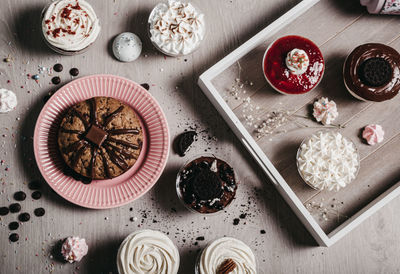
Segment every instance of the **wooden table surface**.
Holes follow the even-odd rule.
[[[245,241],[256,254],[259,273],[400,273],[399,253],[400,219],[396,211],[400,204],[397,198],[331,248],[317,247],[315,242],[226,125],[196,84],[198,75],[293,6],[298,1],[232,0],[193,0],[207,16],[207,39],[194,54],[179,58],[164,57],[153,48],[146,34],[146,20],[156,1],[100,0],[91,2],[101,20],[102,30],[97,42],[86,53],[72,57],[56,55],[47,48],[40,37],[40,12],[49,0],[1,0],[0,17],[0,58],[11,57],[12,63],[0,62],[0,86],[15,91],[19,101],[17,109],[0,117],[0,206],[7,206],[13,202],[13,194],[22,189],[29,197],[21,203],[24,212],[29,212],[32,217],[17,230],[20,236],[19,242],[10,244],[8,224],[17,219],[16,213],[0,217],[0,273],[117,273],[115,261],[118,246],[126,235],[140,228],[156,229],[167,233],[179,248],[181,259],[180,273],[193,273],[197,252],[210,241],[228,234]],[[167,166],[160,180],[145,196],[123,207],[104,210],[90,210],[73,205],[57,195],[43,181],[41,185],[42,199],[32,200],[28,183],[34,180],[42,180],[33,156],[32,140],[34,124],[43,105],[43,98],[57,87],[50,83],[51,76],[42,75],[39,84],[26,76],[38,73],[38,66],[50,67],[59,62],[63,64],[65,70],[59,74],[64,84],[72,80],[67,71],[74,66],[80,69],[80,76],[102,73],[119,75],[150,86],[150,92],[160,103],[166,114],[172,139],[184,130],[193,127],[200,132],[199,140],[183,159],[171,151]],[[187,211],[177,199],[174,186],[176,173],[185,162],[204,153],[212,153],[229,161],[236,170],[241,182],[235,202],[223,213],[205,218]],[[127,64],[116,61],[109,51],[113,37],[124,30],[139,34],[143,42],[143,54],[137,61]],[[89,253],[81,262],[73,264],[59,262],[57,255],[58,241],[70,235],[77,235],[86,239],[89,245]],[[343,14],[364,12],[359,8],[345,9],[347,0],[322,0],[337,13],[328,29],[340,22]],[[40,218],[34,216],[33,209],[44,207],[47,213]],[[237,225],[233,225],[233,220],[244,213],[248,214]],[[195,240],[202,235],[206,240]]]

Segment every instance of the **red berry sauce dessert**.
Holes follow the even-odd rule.
[[[272,43],[266,51],[263,61],[263,68],[264,74],[268,82],[274,89],[283,94],[302,94],[308,92],[317,86],[322,78],[324,71],[324,60],[320,49],[310,40],[300,36],[291,35],[282,37]]]

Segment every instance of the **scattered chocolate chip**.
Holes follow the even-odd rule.
[[[76,76],[79,74],[79,70],[76,68],[71,68],[73,69],[70,69],[69,73],[71,74],[69,75]]]
[[[32,198],[36,200],[40,199],[42,195],[40,191],[34,191],[31,196]]]
[[[28,185],[29,189],[34,190],[40,189],[40,181],[34,180],[36,181],[31,181]]]
[[[58,63],[53,66],[54,71],[59,72],[60,72],[64,69],[63,68],[62,64]]]
[[[246,213],[241,213],[243,214],[240,214],[239,218],[241,219],[245,219],[247,215]]]
[[[8,226],[10,230],[17,230],[19,227],[19,223],[14,221],[14,222],[9,223],[9,226]]]
[[[22,201],[26,199],[26,195],[23,191],[19,191],[14,194],[14,199],[18,201]]]
[[[52,83],[56,85],[60,84],[61,80],[60,77],[56,76],[52,78],[51,81]]]
[[[18,217],[18,219],[22,222],[26,222],[30,220],[30,214],[28,213],[21,213]]]
[[[36,208],[34,211],[35,216],[40,217],[45,215],[45,209],[43,208]]]
[[[128,210],[133,211],[133,208],[132,207]]]
[[[200,236],[196,238],[196,241],[204,241],[205,239],[205,237],[204,236]]]
[[[194,131],[189,131],[185,132],[176,137],[176,146],[175,144],[176,151],[181,157],[185,156],[185,155],[189,150],[190,147],[195,140],[195,138],[197,135],[198,134]]]
[[[12,242],[17,242],[19,239],[19,235],[17,233],[13,233],[9,236],[9,240]]]
[[[14,203],[10,205],[9,208],[10,212],[12,213],[16,213],[20,212],[21,208],[21,205],[18,203]]]
[[[132,222],[136,221],[135,220],[134,217],[131,217],[130,220]]]
[[[142,83],[141,86],[147,90],[151,89],[150,88],[149,84],[147,83]]]
[[[235,225],[238,225],[240,221],[240,219],[239,218],[235,218],[233,221],[234,226]]]
[[[262,234],[266,234],[266,231],[264,230],[260,230],[261,235]]]
[[[0,215],[3,216],[7,215],[9,212],[9,208],[7,207],[0,207]]]

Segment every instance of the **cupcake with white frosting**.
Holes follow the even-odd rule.
[[[208,245],[200,254],[197,261],[195,272],[197,274],[214,274],[219,273],[242,274],[253,274],[257,273],[256,266],[256,259],[251,249],[243,242],[234,238],[228,237],[225,237],[218,239]]]
[[[148,22],[150,39],[155,47],[163,53],[170,56],[180,56],[192,53],[201,43],[205,36],[205,25],[204,14],[202,13],[190,3],[185,3],[174,0],[169,0],[168,3],[160,3],[154,8],[149,17]]]
[[[42,13],[42,31],[45,41],[49,46],[50,48],[59,53],[67,55],[73,55],[82,52],[94,43],[100,32],[99,20],[94,10],[90,4],[83,0],[58,0],[51,3]]]
[[[172,241],[164,234],[158,231],[150,230],[140,230],[132,233],[123,241],[119,249],[117,257],[117,261],[118,273],[123,274],[177,274],[179,267],[180,259],[178,250]]]

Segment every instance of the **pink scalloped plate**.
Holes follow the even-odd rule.
[[[43,108],[37,120],[34,135],[34,150],[37,163],[43,177],[53,190],[68,201],[83,207],[98,209],[118,207],[133,201],[147,192],[158,180],[166,164],[169,152],[169,131],[165,116],[161,108],[154,98],[140,85],[130,80],[118,76],[108,75],[92,75],[75,80],[60,88],[49,100]],[[69,176],[64,174],[65,164],[58,151],[57,140],[57,130],[63,114],[67,109],[76,103],[97,96],[106,96],[115,98],[125,103],[133,108],[141,119],[142,128],[144,129],[142,150],[136,163],[125,173],[115,178],[107,180],[94,180],[89,184],[85,184]]]

